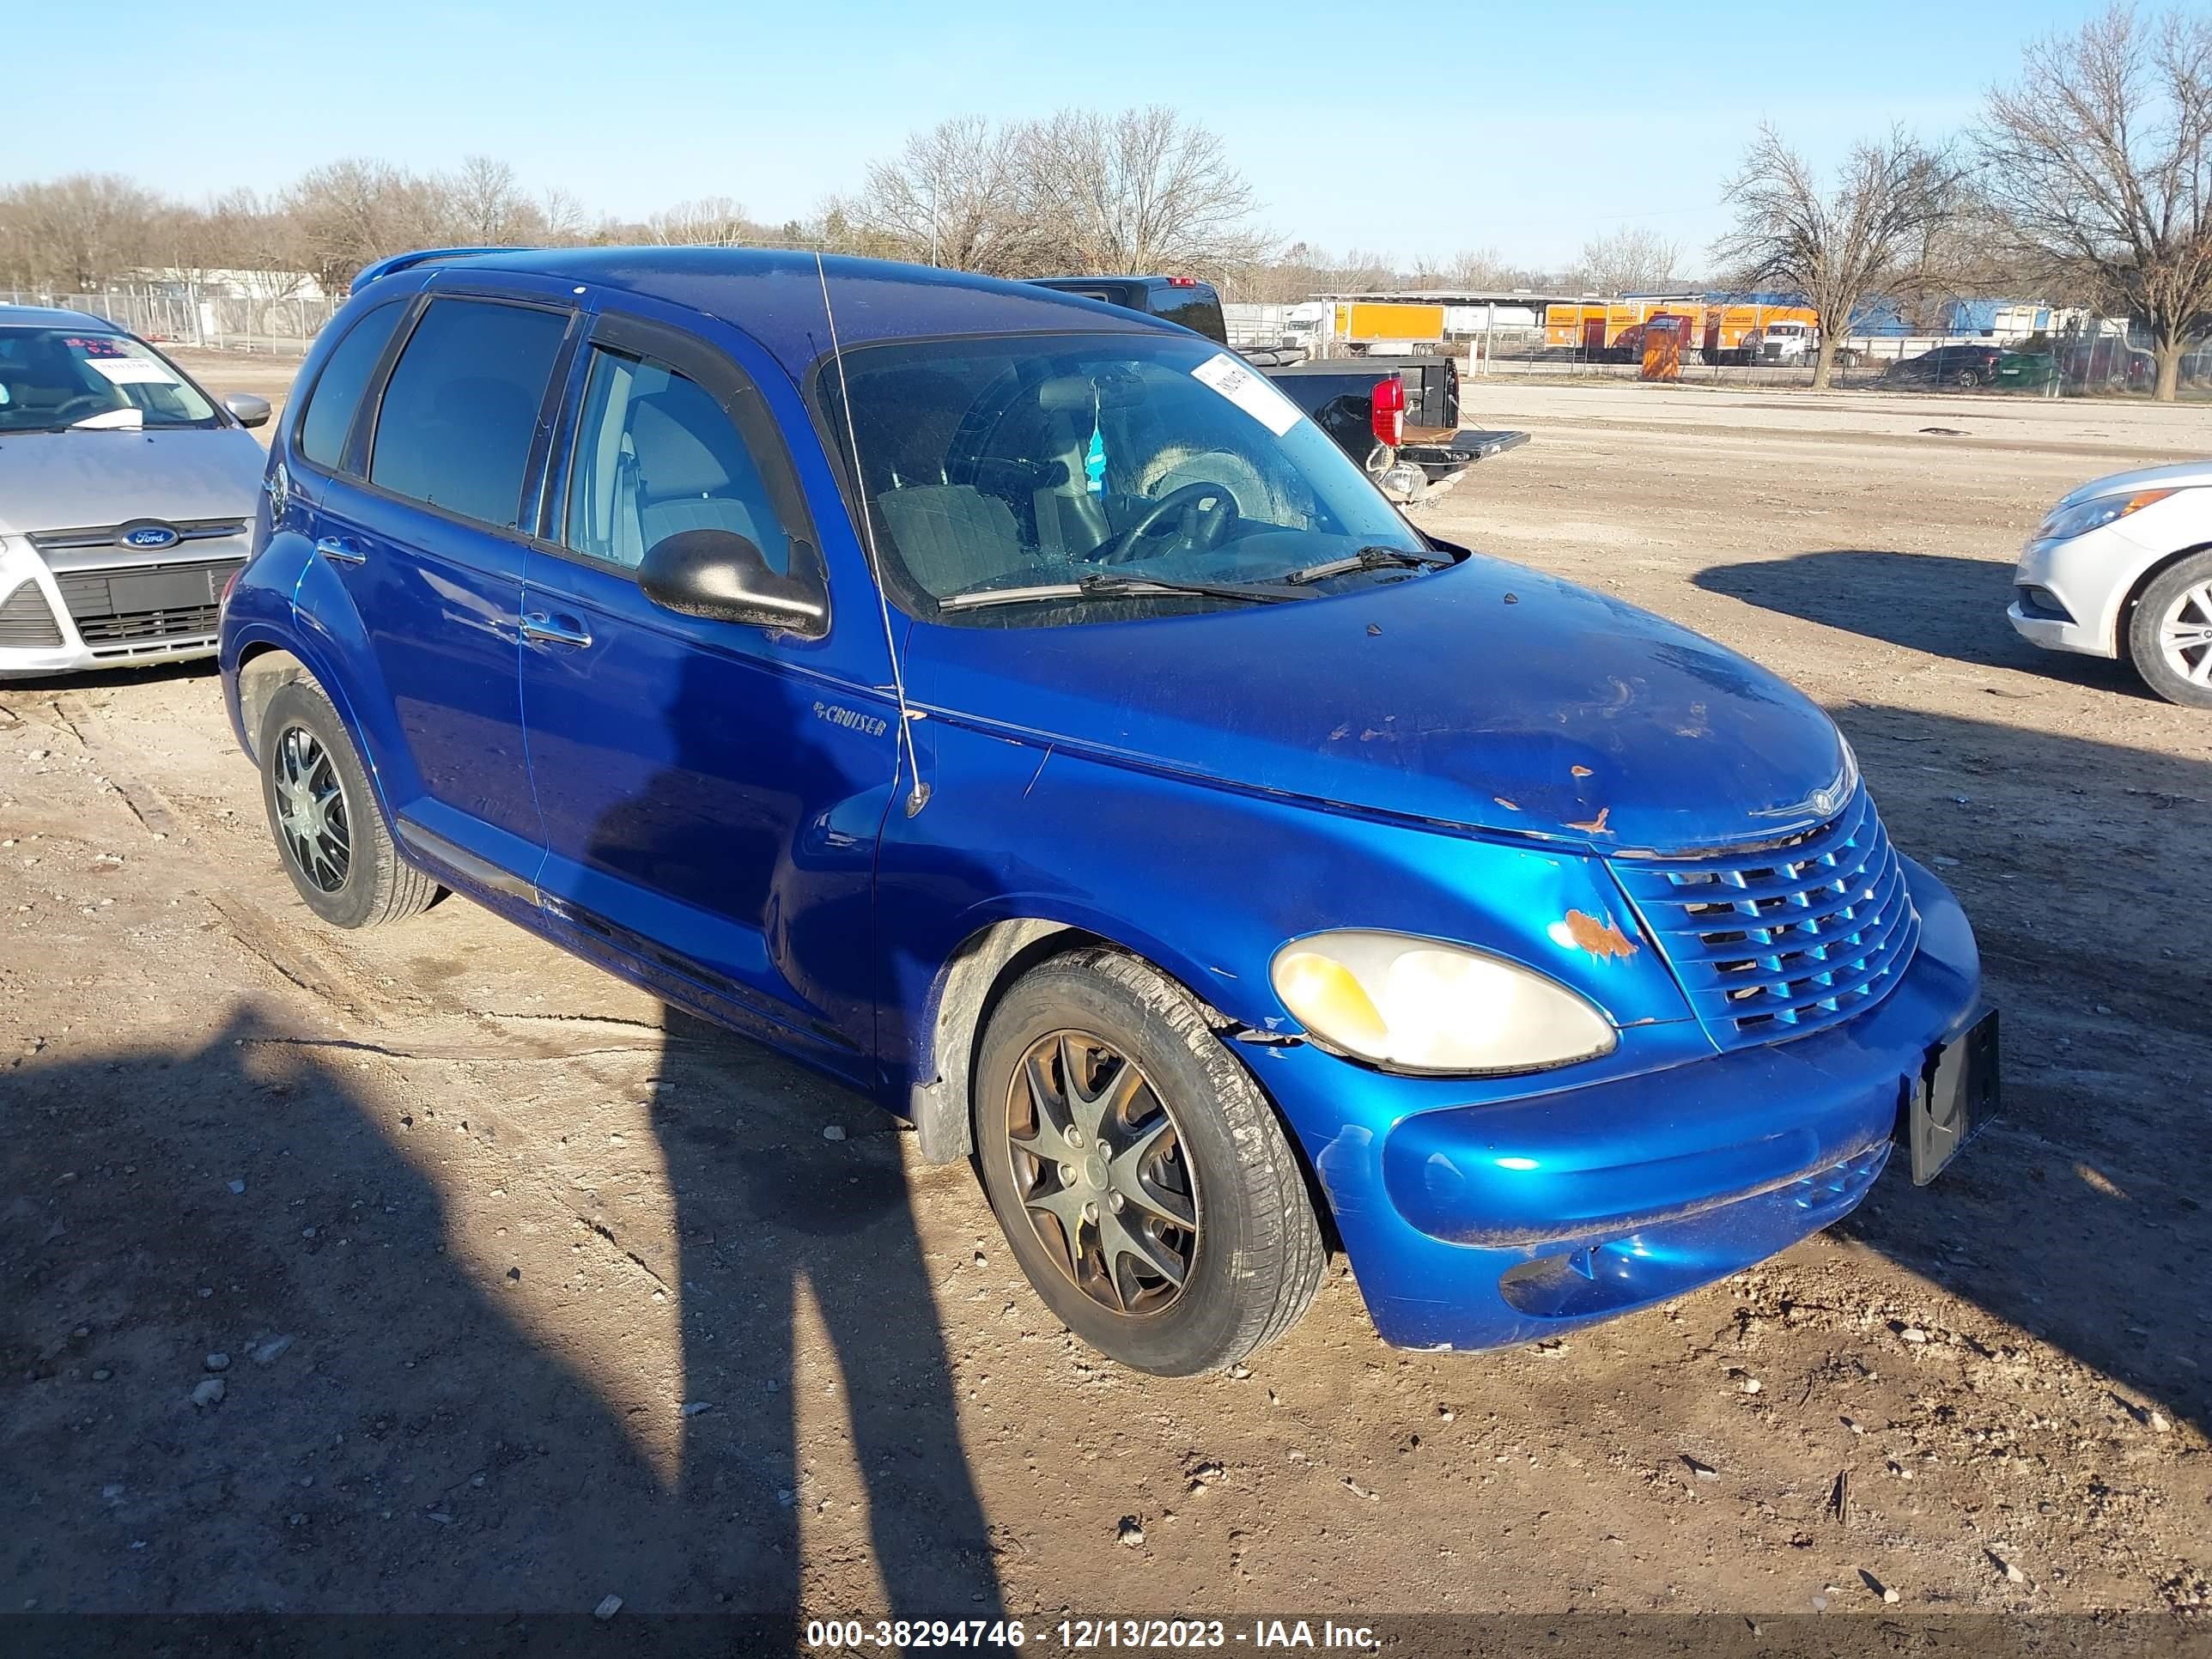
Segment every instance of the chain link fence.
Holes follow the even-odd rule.
[[[95,293],[70,294],[0,289],[0,303],[57,307],[95,314],[153,343],[300,358],[343,301],[298,294],[256,295],[187,287],[118,287]]]
[[[1780,389],[1810,387],[1819,338],[1811,312],[1802,307],[1755,302],[1461,301],[1406,294],[1376,303],[1329,300],[1284,305],[1234,302],[1224,306],[1231,343],[1244,350],[1289,348],[1312,357],[1443,352],[1460,358],[1469,377],[1522,376],[1590,380],[1664,379],[1682,384]],[[1854,335],[1839,342],[1830,376],[1834,387],[1907,392],[1992,393],[2020,398],[2152,397],[2157,383],[2156,361],[2140,330],[2125,321],[2025,305],[1990,308],[2006,325],[1984,332],[1887,331]],[[2184,399],[2212,401],[2212,337],[2182,357],[2178,392]],[[1401,339],[1346,337],[1351,328],[1369,319],[1425,323],[1425,336]],[[1665,372],[1646,374],[1647,345],[1656,343]]]
[[[2115,327],[1998,339],[1983,335],[1923,334],[1848,337],[1838,348],[1830,384],[1839,388],[1907,392],[1990,393],[2027,398],[2111,397],[2150,398],[2156,386],[2156,361],[2145,343]],[[1637,380],[1644,378],[1644,331],[1639,329],[1612,344],[1564,347],[1547,343],[1542,330],[1517,330],[1445,343],[1444,348],[1466,357],[1470,374],[1545,376],[1571,380]],[[1680,349],[1673,380],[1681,384],[1784,389],[1810,387],[1814,376],[1813,344],[1810,341],[1770,361],[1755,361],[1741,349],[1710,352],[1694,344]],[[2190,401],[2212,401],[2212,339],[2183,356],[2178,396]]]

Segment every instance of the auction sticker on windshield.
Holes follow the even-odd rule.
[[[156,361],[128,357],[95,357],[87,360],[87,366],[101,374],[113,385],[143,384],[178,385],[177,378]]]
[[[1192,370],[1192,376],[1231,401],[1279,437],[1301,418],[1301,411],[1262,375],[1227,355],[1218,355]]]

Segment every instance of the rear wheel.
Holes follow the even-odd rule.
[[[2169,702],[2190,708],[2212,708],[2212,550],[2187,556],[2159,574],[2141,592],[2130,612],[2127,639],[2129,655],[2138,674],[2154,692]]]
[[[1139,1370],[1180,1376],[1225,1367],[1286,1332],[1308,1307],[1325,1267],[1325,1248],[1298,1164],[1267,1100],[1182,990],[1147,965],[1109,951],[1090,951],[1054,959],[1025,974],[1000,1000],[987,1030],[975,1082],[975,1146],[985,1189],[1015,1256],[1036,1291],[1069,1329],[1101,1352]]]
[[[357,928],[403,920],[426,909],[440,893],[434,881],[402,861],[374,799],[364,766],[328,696],[310,680],[284,684],[270,697],[258,738],[266,813],[286,869],[303,900],[324,921],[337,927]]]

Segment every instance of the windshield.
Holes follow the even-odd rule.
[[[62,430],[76,426],[139,429],[216,426],[219,419],[211,404],[153,349],[125,335],[53,328],[0,328],[0,434]]]
[[[1161,335],[1105,334],[967,339],[870,346],[845,356],[862,483],[890,594],[908,609],[936,613],[940,602],[1002,589],[1061,588],[1091,579],[1092,592],[1041,594],[1023,621],[1071,622],[1236,603],[1234,592],[1154,594],[1132,611],[1125,592],[1133,583],[1193,583],[1310,594],[1311,587],[1279,588],[1286,576],[1349,560],[1342,581],[1407,578],[1407,564],[1359,556],[1376,548],[1437,558],[1334,443],[1253,368],[1205,341]],[[827,368],[819,380],[830,429],[842,448],[848,437],[836,371]],[[954,603],[939,615],[1006,623],[1012,606],[970,607]]]

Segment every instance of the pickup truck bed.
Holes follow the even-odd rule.
[[[1403,381],[1407,393],[1404,436],[1395,459],[1419,468],[1431,490],[1447,487],[1474,463],[1528,442],[1529,434],[1514,431],[1462,431],[1457,362],[1445,356],[1395,356],[1283,362],[1281,352],[1259,349],[1246,355],[1250,361],[1355,460],[1364,465],[1376,449],[1371,399],[1374,386],[1392,375]],[[1227,336],[1218,295],[1211,285],[1180,276],[1077,276],[1034,279],[1039,285],[1075,293],[1179,324],[1225,345]]]

